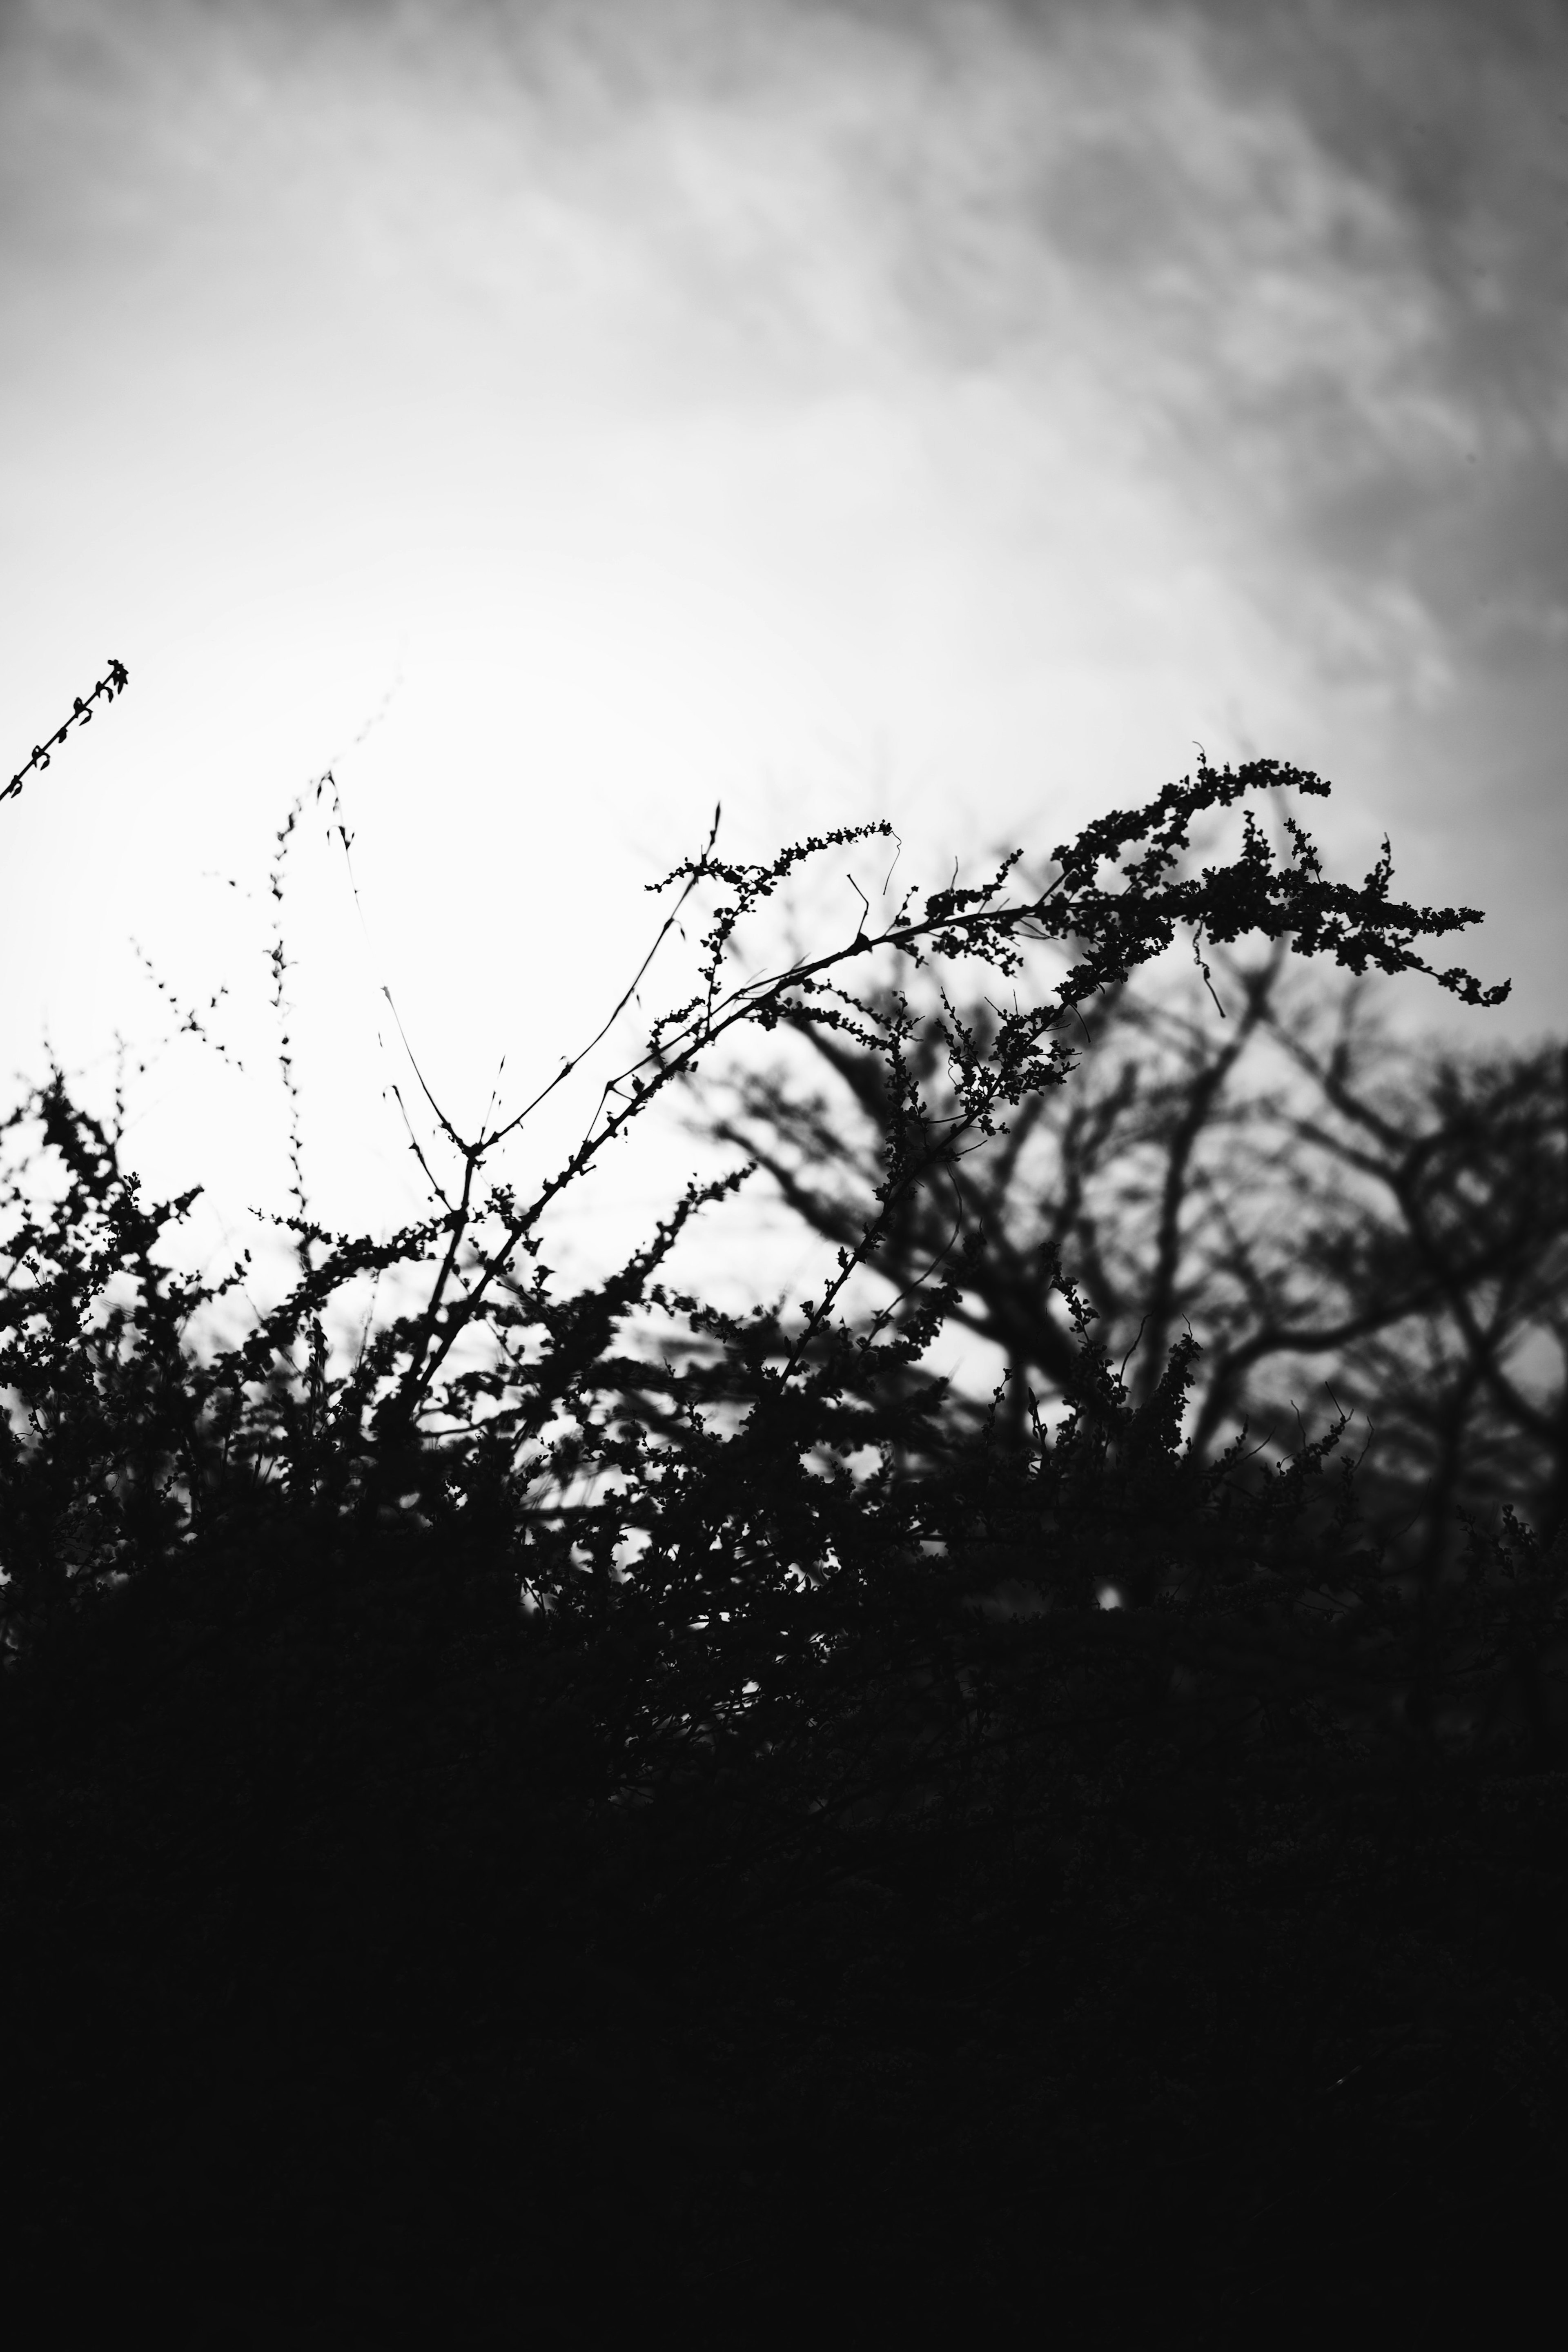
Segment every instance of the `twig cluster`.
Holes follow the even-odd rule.
[[[72,711],[58,729],[41,743],[36,743],[28,759],[0,792],[0,802],[20,794],[28,775],[47,769],[54,750],[64,744],[72,727],[90,724],[93,704],[101,698],[109,702],[129,684],[129,674],[123,663],[111,658],[105,676],[97,682],[86,698],[74,697]]]

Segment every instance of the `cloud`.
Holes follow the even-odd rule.
[[[1537,979],[1556,984],[1563,617],[1566,613],[1563,16],[1522,5],[983,0],[468,0],[443,6],[298,0],[30,0],[0,15],[0,292],[9,325],[0,444],[16,614],[0,722],[25,743],[110,649],[131,659],[137,692],[69,771],[77,822],[101,847],[67,935],[40,891],[16,964],[98,1020],[120,983],[68,971],[171,867],[163,945],[184,939],[198,828],[276,825],[268,794],[355,731],[386,684],[381,623],[408,580],[468,654],[428,659],[360,760],[380,839],[420,870],[383,878],[387,934],[426,898],[427,775],[440,771],[440,855],[488,839],[550,780],[552,823],[663,856],[718,794],[759,852],[802,815],[920,814],[910,840],[1064,830],[1180,768],[1197,735],[1219,756],[1278,751],[1343,780],[1332,818],[1396,837],[1402,883],[1541,917]],[[47,872],[68,804],[37,794],[9,812]],[[481,950],[472,924],[429,945],[465,974]],[[836,733],[818,776],[795,749],[826,710]],[[486,877],[503,896],[527,864],[489,856]],[[755,773],[787,739],[773,807]]]
[[[1476,679],[1531,680],[1558,660],[1568,615],[1567,130],[1561,117],[1568,19],[1550,6],[1382,0],[1106,0],[1040,6],[1019,0],[458,0],[445,6],[292,0],[33,0],[5,17],[0,278],[14,332],[5,403],[9,498],[28,530],[72,531],[119,594],[125,552],[195,574],[237,545],[312,562],[437,527],[539,536],[567,517],[659,510],[658,530],[748,541],[761,567],[870,583],[839,634],[875,633],[870,607],[925,581],[1020,664],[1047,639],[1084,660],[1246,680],[1250,723],[1319,692],[1387,708],[1440,709]]]

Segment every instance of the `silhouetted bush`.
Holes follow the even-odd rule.
[[[159,1245],[192,1199],[145,1204],[115,1127],[90,1117],[58,1070],[10,1123],[54,1159],[53,1186],[12,1189],[0,1370],[11,1409],[0,1454],[6,2256],[15,2300],[48,2292],[58,2327],[157,2325],[171,2342],[499,2343],[634,2320],[706,2337],[1047,2325],[1218,2345],[1384,2309],[1410,2317],[1492,2292],[1504,2242],[1541,2250],[1568,2116],[1561,1891],[1563,1559],[1512,1514],[1470,1535],[1463,1576],[1409,1582],[1362,1520],[1337,1426],[1272,1462],[1240,1442],[1205,1459],[1181,1434],[1198,1346],[1182,1335],[1135,1397],[1111,1365],[1068,1271],[1048,1270],[1073,1344],[1061,1422],[965,1411],[918,1370],[978,1261],[869,1323],[850,1314],[854,1282],[921,1187],[1036,1102],[1072,1078],[1071,1019],[1191,928],[1196,949],[1256,934],[1357,970],[1427,971],[1413,943],[1475,919],[1393,902],[1387,855],[1359,888],[1328,881],[1296,821],[1282,865],[1250,816],[1232,863],[1179,871],[1193,818],[1313,777],[1263,762],[1191,778],[1055,851],[1056,878],[1015,900],[1009,877],[906,899],[891,924],[759,982],[725,981],[735,933],[806,858],[886,828],[855,828],[749,867],[704,853],[672,876],[683,897],[717,885],[700,986],[612,1088],[579,1149],[531,1202],[480,1179],[507,1129],[447,1139],[462,1172],[425,1223],[382,1242],[325,1234],[297,1203],[298,1282],[232,1344],[195,1335],[241,1285],[176,1276]],[[811,1023],[887,1069],[875,1197],[816,1299],[737,1316],[669,1287],[666,1262],[689,1219],[739,1180],[694,1184],[647,1247],[605,1281],[570,1291],[543,1260],[547,1212],[624,1131],[730,1036]],[[1074,942],[1056,994],[976,1024],[954,1013],[942,967],[977,962],[1011,985],[1035,938]],[[367,1270],[425,1269],[424,1295],[334,1362],[325,1312]],[[937,1027],[896,989],[844,983],[879,957],[939,981]],[[1499,998],[1453,970],[1435,976],[1468,1003]]]

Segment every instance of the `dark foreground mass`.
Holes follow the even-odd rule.
[[[1568,1786],[1550,1725],[1510,1728],[1447,1758],[1409,1740],[1314,1738],[1300,1708],[1202,1713],[1165,1696],[1119,1711],[1136,1643],[1125,1628],[1100,1659],[1023,1625],[993,1630],[1006,1702],[984,1741],[939,1736],[962,1697],[871,1663],[830,1728],[758,1756],[740,1742],[630,1805],[603,1803],[625,1659],[548,1637],[501,1568],[413,1536],[353,1552],[229,1553],[85,1612],[4,1686],[5,2257],[12,2298],[61,2343],[130,2330],[174,2344],[518,2344],[678,2326],[688,2340],[868,2342],[952,2327],[975,2339],[1274,2345],[1336,2330],[1514,2324],[1554,2270],[1568,2108],[1563,1871]],[[853,1746],[858,1798],[814,1803],[812,1780],[841,1795]]]

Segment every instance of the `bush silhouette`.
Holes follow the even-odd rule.
[[[1468,1004],[1501,997],[1415,951],[1477,917],[1394,902],[1388,854],[1359,887],[1332,881],[1294,816],[1278,856],[1247,797],[1328,788],[1302,771],[1261,762],[1194,775],[1056,849],[1052,879],[911,893],[888,924],[757,980],[729,977],[738,932],[805,864],[887,829],[851,827],[751,866],[703,851],[668,878],[677,908],[713,892],[700,984],[605,1093],[583,1142],[531,1200],[485,1176],[511,1123],[465,1138],[432,1107],[460,1172],[423,1222],[383,1241],[325,1234],[296,1199],[297,1281],[236,1340],[196,1336],[242,1284],[177,1276],[161,1246],[195,1196],[146,1203],[121,1142],[56,1070],[9,1122],[55,1164],[47,1194],[12,1179],[0,1371],[10,1411],[0,1456],[7,2233],[14,2303],[47,2295],[58,2329],[147,2322],[175,2342],[501,2343],[637,2319],[712,2337],[813,2326],[844,2341],[966,2319],[1222,2344],[1343,2316],[1445,2313],[1525,2275],[1560,2175],[1568,2071],[1561,1889],[1563,1558],[1512,1512],[1468,1530],[1460,1576],[1412,1581],[1362,1516],[1336,1425],[1272,1461],[1241,1440],[1205,1456],[1181,1434],[1200,1349],[1185,1332],[1131,1392],[1068,1268],[1047,1268],[1071,1343],[1060,1419],[965,1410],[920,1369],[944,1320],[982,1293],[973,1252],[878,1318],[855,1312],[856,1281],[935,1181],[964,1201],[965,1155],[1074,1080],[1075,1015],[1186,934],[1197,957],[1252,937],[1360,971],[1425,972]],[[607,1278],[573,1290],[548,1265],[549,1214],[608,1147],[732,1038],[800,1024],[883,1068],[880,1160],[863,1223],[813,1299],[735,1314],[670,1286],[675,1241],[741,1177],[692,1184],[644,1247]],[[978,1023],[954,1010],[952,965],[1012,988],[1035,940],[1071,944],[1057,991]],[[342,1361],[326,1314],[365,1273],[405,1267],[424,1285]],[[1183,870],[1193,822],[1240,806],[1242,845],[1230,863]],[[934,1015],[897,986],[849,983],[900,962],[936,988]]]

